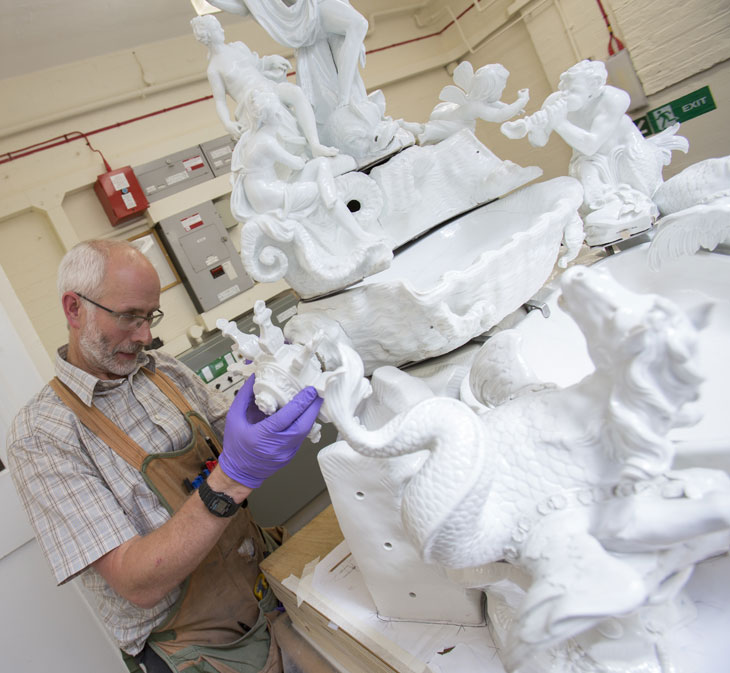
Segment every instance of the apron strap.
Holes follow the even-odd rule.
[[[157,369],[154,373],[150,370],[143,367],[141,370],[173,403],[184,415],[191,411],[192,408],[187,400],[182,394],[179,389],[166,374]]]
[[[78,396],[56,377],[48,383],[61,399],[76,415],[82,424],[94,433],[130,465],[141,472],[142,464],[149,454],[102,413],[97,407],[84,404]]]
[[[145,450],[125,433],[94,405],[88,406],[69,388],[56,376],[48,383],[61,399],[76,415],[82,424],[94,433],[131,466],[141,472],[144,461],[150,455]],[[168,376],[159,371],[153,372],[146,368],[142,368],[143,373],[163,392],[184,415],[193,410],[186,399]]]

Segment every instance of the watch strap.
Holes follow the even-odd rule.
[[[201,499],[211,513],[219,517],[229,517],[235,514],[241,506],[237,503],[230,496],[224,493],[215,491],[211,489],[206,480],[203,480],[197,490]]]

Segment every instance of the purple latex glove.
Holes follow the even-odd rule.
[[[257,488],[268,477],[284,466],[292,459],[314,423],[323,401],[312,386],[304,388],[288,403],[270,416],[266,416],[255,406],[253,388],[255,377],[251,375],[236,396],[226,418],[222,451],[218,463],[227,476],[250,488]]]

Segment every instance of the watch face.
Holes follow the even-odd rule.
[[[221,499],[216,499],[212,504],[212,508],[216,513],[220,514],[224,514],[228,511],[229,507],[229,503],[227,503]]]
[[[210,512],[217,516],[224,517],[232,516],[237,511],[238,507],[234,501],[230,497],[225,494],[215,492],[211,490],[206,481],[203,481],[199,487],[198,491],[201,498]]]

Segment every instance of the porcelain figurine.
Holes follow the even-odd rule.
[[[658,222],[650,247],[648,260],[651,268],[657,269],[666,261],[684,255],[693,254],[701,248],[713,250],[722,243],[730,243],[730,156],[710,159],[693,164],[661,185],[654,198],[662,216]]]
[[[215,102],[217,113],[227,131],[237,140],[252,124],[246,115],[245,96],[253,90],[261,90],[273,93],[280,110],[279,116],[282,126],[280,133],[294,146],[304,149],[305,141],[311,156],[334,156],[337,152],[336,148],[326,147],[320,143],[314,113],[302,89],[286,81],[286,73],[291,64],[280,56],[265,56],[262,60],[242,42],[226,44],[224,31],[217,19],[212,14],[193,18],[191,22],[196,39],[207,47],[209,60],[207,74]],[[227,103],[227,95],[236,103],[235,118],[231,118]]]
[[[707,322],[709,306],[702,306],[689,316],[663,297],[630,292],[600,270],[575,265],[562,275],[562,305],[584,333],[596,370],[574,386],[534,389],[522,366],[513,392],[499,392],[502,403],[478,414],[460,400],[423,395],[411,407],[392,415],[384,425],[381,417],[368,417],[361,359],[350,348],[340,345],[341,367],[327,380],[324,407],[350,448],[374,460],[397,461],[390,486],[363,469],[338,486],[347,497],[334,504],[343,529],[370,514],[372,503],[382,499],[402,516],[402,529],[424,563],[449,568],[448,579],[465,589],[482,588],[495,607],[493,619],[506,626],[500,654],[507,670],[559,670],[572,673],[585,670],[666,671],[661,624],[669,629],[680,593],[697,562],[730,549],[730,477],[722,471],[698,468],[672,471],[673,445],[666,435],[673,426],[693,423],[697,417],[692,407],[703,379],[696,363],[698,332]],[[497,348],[479,361],[494,360],[473,392],[481,398],[489,376],[501,370],[509,388],[512,350]],[[391,543],[392,523],[371,532],[370,548]],[[504,580],[514,582],[525,594],[517,604],[504,601]],[[406,615],[417,592],[399,593]],[[411,569],[391,567],[407,588]],[[334,467],[325,473],[335,480],[345,472]],[[348,455],[340,451],[336,459],[346,465]],[[399,618],[392,603],[390,617]]]
[[[472,64],[468,61],[464,61],[455,68],[453,75],[454,85],[448,85],[442,89],[439,95],[440,102],[432,111],[426,124],[406,124],[405,127],[415,133],[420,145],[436,143],[463,129],[468,129],[475,133],[477,118],[488,122],[501,123],[522,112],[529,99],[529,89],[521,89],[516,100],[509,105],[500,101],[510,72],[500,64],[488,64],[474,72]]]
[[[360,167],[413,143],[414,137],[385,115],[384,97],[378,92],[368,95],[358,69],[358,64],[364,65],[365,53],[363,42],[368,26],[366,19],[352,7],[348,0],[298,0],[293,3],[280,0],[213,0],[212,4],[218,8],[244,16],[251,16],[278,42],[296,50],[296,77],[312,106],[319,126],[320,136],[327,142],[338,147],[343,152],[354,156]]]
[[[271,415],[294,397],[304,387],[311,385],[320,390],[324,390],[326,378],[316,351],[324,335],[320,333],[308,344],[289,344],[285,342],[282,330],[271,322],[271,310],[260,300],[255,303],[253,322],[259,326],[259,336],[241,332],[235,322],[220,319],[215,323],[221,333],[234,342],[233,353],[237,362],[228,368],[233,375],[256,376],[253,389],[255,404],[262,413]],[[320,439],[321,424],[315,423],[308,437],[315,443]]]
[[[657,135],[645,139],[627,114],[630,98],[626,92],[606,84],[607,74],[604,64],[599,61],[581,61],[562,74],[557,91],[547,98],[539,111],[527,117],[503,123],[501,129],[506,136],[513,139],[527,136],[532,145],[542,147],[554,131],[574,150],[568,173],[581,181],[585,194],[582,213],[585,225],[586,241],[590,246],[607,245],[650,228],[659,212],[653,200],[654,194],[662,184],[662,168],[670,163],[672,150],[688,151],[688,143],[685,138],[675,135],[680,125],[676,124]]]
[[[306,162],[303,158],[288,151],[281,139],[282,111],[273,92],[254,89],[243,99],[252,125],[241,137],[234,150],[231,165],[234,183],[231,199],[231,210],[236,221],[244,223],[241,232],[241,258],[248,273],[259,282],[271,282],[283,278],[303,297],[310,297],[340,289],[388,266],[393,255],[383,236],[367,231],[368,226],[376,230],[381,201],[377,185],[363,173],[344,176],[341,182],[344,188],[359,187],[358,199],[364,204],[369,202],[372,208],[363,210],[356,216],[346,207],[351,195],[340,193],[332,168],[334,163],[342,163],[344,156],[334,162],[322,157]],[[287,170],[289,179],[281,179]]]
[[[528,186],[456,219],[409,246],[394,257],[391,267],[340,293],[299,304],[297,315],[286,322],[285,331],[290,341],[309,340],[318,329],[341,330],[363,360],[368,374],[381,365],[400,365],[421,360],[451,351],[487,330],[531,298],[544,284],[557,263],[563,267],[578,254],[583,238],[582,223],[577,211],[582,199],[582,189],[575,179],[564,177]]]
[[[299,83],[307,92],[321,118],[326,118],[338,105],[366,99],[365,88],[358,71],[358,64],[365,65],[365,52],[363,43],[368,27],[367,21],[351,5],[347,0],[298,0],[292,3],[281,0],[213,0],[210,4],[220,9],[243,16],[252,16],[277,43],[297,49],[297,78]]]

